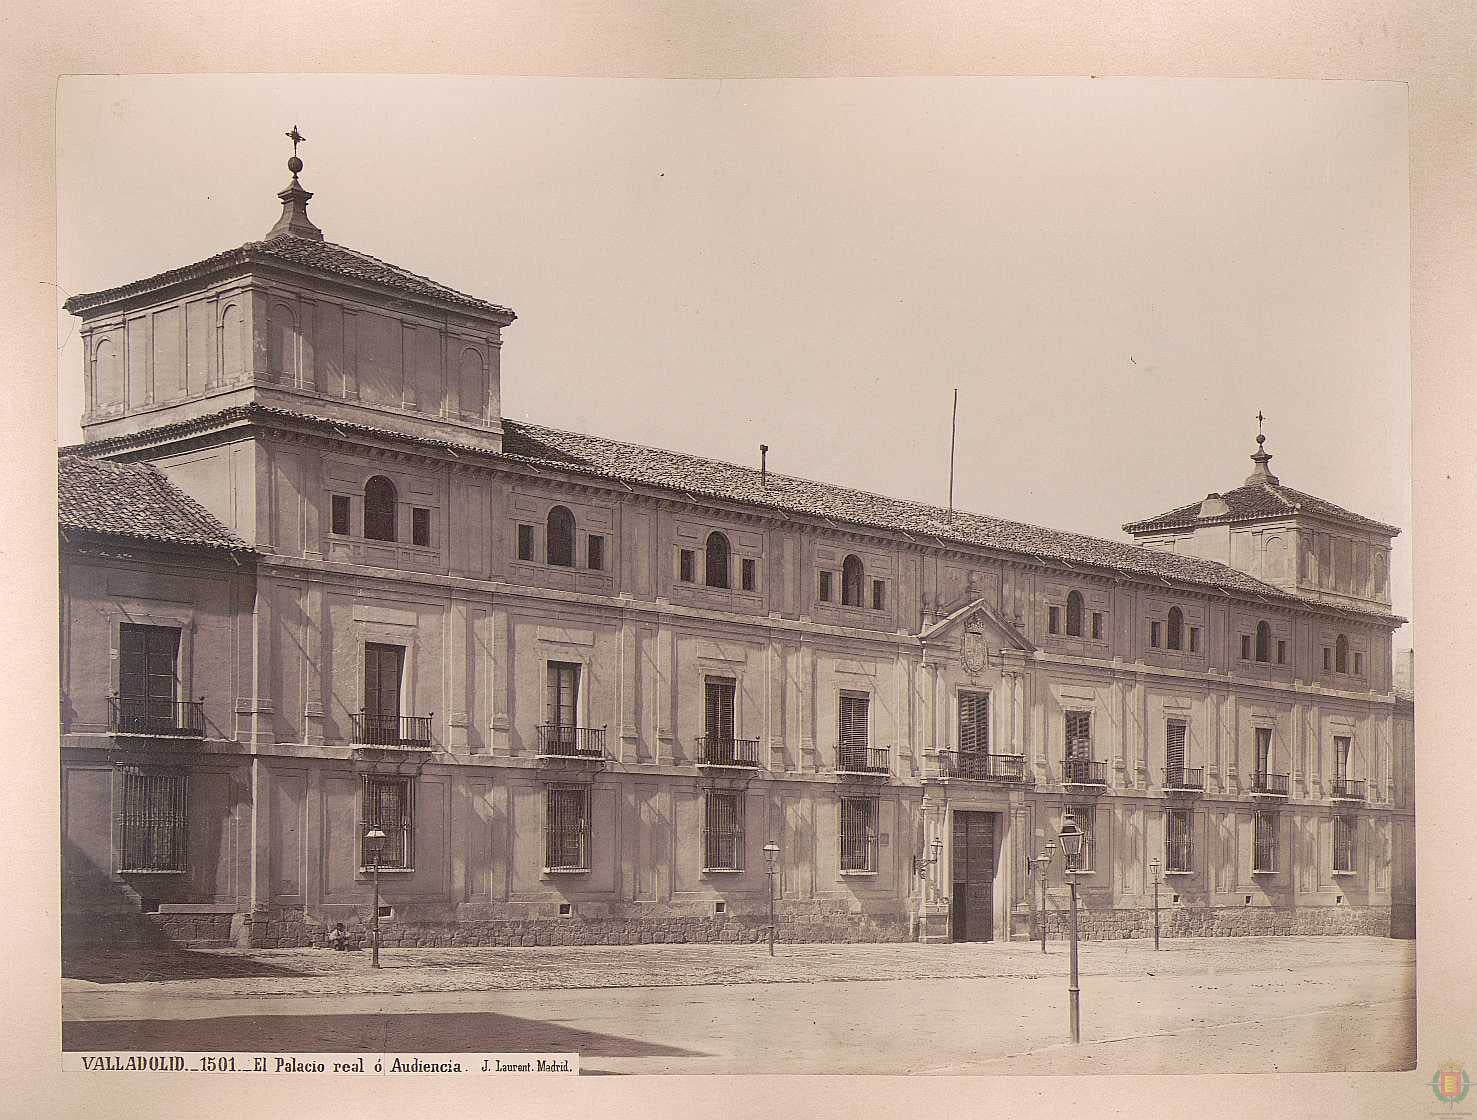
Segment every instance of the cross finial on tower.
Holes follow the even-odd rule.
[[[286,163],[293,178],[288,187],[277,195],[283,201],[283,213],[267,235],[267,240],[286,235],[321,241],[323,237],[322,231],[309,220],[306,213],[307,202],[312,198],[312,193],[304,189],[297,178],[304,165],[296,153],[298,145],[306,140],[295,125],[284,135],[293,142],[293,154]]]
[[[1251,457],[1255,465],[1255,469],[1246,481],[1247,486],[1265,482],[1274,485],[1278,485],[1278,479],[1270,471],[1267,465],[1272,456],[1265,451],[1266,437],[1262,430],[1265,419],[1264,413],[1259,409],[1256,418],[1258,422],[1258,434],[1256,438],[1257,450]]]
[[[1256,416],[1258,423],[1259,435],[1262,434],[1262,427],[1265,417],[1261,411],[1259,410]]]

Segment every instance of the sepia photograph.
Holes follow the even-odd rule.
[[[214,1054],[239,1064],[390,1055],[547,1074],[1224,1074],[1397,1072],[1416,1068],[1416,746],[1411,464],[1411,231],[1409,91],[1401,82],[1044,77],[695,79],[157,75],[64,77],[56,89],[59,702],[61,1049],[70,1055]]]

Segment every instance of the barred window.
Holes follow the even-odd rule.
[[[1150,622],[1150,644],[1152,648],[1159,648],[1161,644],[1161,629],[1160,622],[1156,620]]]
[[[885,609],[885,583],[881,580],[872,580],[872,608],[876,610],[881,610]]]
[[[547,790],[546,821],[546,868],[550,870],[588,870],[590,865],[591,826],[590,813],[590,789],[582,787],[552,787]]]
[[[1254,813],[1254,831],[1253,872],[1266,873],[1275,873],[1278,869],[1278,851],[1277,814],[1271,811],[1262,810]]]
[[[1362,658],[1362,654],[1356,651],[1353,655],[1353,671],[1355,675],[1363,675]]]
[[[1249,636],[1243,634],[1240,638],[1241,647],[1240,656],[1242,660],[1250,660],[1251,656],[1251,640]]]
[[[1167,871],[1186,872],[1193,870],[1192,831],[1192,811],[1187,809],[1168,811],[1166,818],[1166,840],[1165,867]]]
[[[187,867],[187,777],[183,772],[147,771],[134,766],[123,769],[120,871],[184,871]]]
[[[1068,810],[1083,834],[1082,850],[1074,869],[1080,871],[1091,871],[1094,867],[1095,832],[1093,807],[1089,804],[1069,805]]]
[[[1278,665],[1286,663],[1287,645],[1286,640],[1277,640],[1277,652],[1276,661]]]
[[[1190,652],[1198,652],[1200,647],[1200,627],[1189,627],[1189,646]]]
[[[740,812],[740,796],[736,793],[710,791],[705,795],[704,870],[742,870],[743,864],[743,835]]]
[[[1081,594],[1074,590],[1069,593],[1066,602],[1066,636],[1081,637],[1083,633],[1082,621],[1083,617],[1083,599]]]
[[[841,871],[876,872],[878,801],[872,798],[842,798],[840,805],[841,847]]]
[[[1337,872],[1356,872],[1356,856],[1357,818],[1350,816],[1336,816],[1334,820],[1333,843],[1333,870]]]
[[[413,778],[373,774],[364,777],[361,839],[371,830],[377,828],[386,834],[378,860],[380,868],[413,869],[412,837]],[[375,861],[366,841],[362,848],[361,866],[370,867]]]

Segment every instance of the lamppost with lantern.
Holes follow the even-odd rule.
[[[1069,926],[1070,948],[1069,981],[1069,1008],[1071,1041],[1075,1044],[1080,1043],[1080,1016],[1079,999],[1080,993],[1078,959],[1078,906],[1076,877],[1079,858],[1083,848],[1085,834],[1072,815],[1068,810],[1058,834],[1065,860],[1065,871],[1070,885],[1070,919]]]
[[[1044,854],[1034,857],[1027,856],[1028,872],[1034,872],[1038,879],[1040,904],[1038,914],[1038,925],[1042,954],[1046,952],[1047,931],[1046,926],[1046,891],[1047,887],[1046,874],[1056,848],[1056,841],[1048,840],[1044,849]]]
[[[1159,906],[1160,862],[1157,858],[1149,860],[1149,868],[1153,889],[1154,948],[1157,952],[1160,948],[1160,921]]]
[[[379,921],[380,901],[378,872],[381,852],[388,835],[375,824],[364,835],[365,847],[370,855],[372,864],[373,898],[371,929],[372,948],[371,967],[380,969],[379,950],[380,945],[379,930]]]
[[[763,847],[767,864],[769,921],[768,928],[768,946],[770,955],[775,956],[776,925],[775,908],[775,886],[776,860],[781,847],[774,841],[770,839]]]

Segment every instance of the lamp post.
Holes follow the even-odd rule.
[[[1149,867],[1153,889],[1154,944],[1156,952],[1160,949],[1159,887],[1160,881],[1160,861],[1156,858],[1150,860]]]
[[[768,941],[769,955],[775,956],[776,925],[775,910],[775,884],[776,862],[780,847],[775,841],[769,840],[763,847],[767,863],[769,920],[768,927]]]
[[[939,863],[944,841],[936,835],[929,847],[930,855],[913,855],[913,868],[915,876],[919,878],[919,901],[917,935],[920,942],[926,939],[927,903],[927,878],[931,868]]]
[[[1070,949],[1069,1008],[1071,1041],[1075,1044],[1080,1043],[1080,1026],[1078,948],[1077,863],[1082,851],[1085,836],[1069,810],[1058,833],[1065,860],[1065,868],[1070,887]]]
[[[378,877],[380,856],[387,834],[375,824],[364,836],[365,846],[372,859],[373,899],[371,930],[372,948],[371,967],[380,969],[379,950],[380,945],[379,936],[379,881]]]
[[[1040,903],[1038,915],[1038,924],[1042,954],[1046,952],[1047,931],[1046,926],[1046,892],[1047,886],[1046,875],[1056,847],[1055,840],[1047,840],[1043,854],[1027,861],[1032,864],[1038,879]]]

